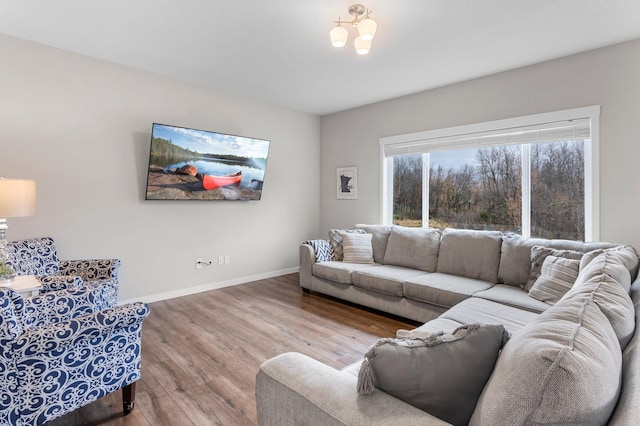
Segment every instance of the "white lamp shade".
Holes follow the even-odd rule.
[[[35,181],[31,180],[5,179],[0,177],[0,218],[30,216],[35,213],[35,198],[36,192]]]
[[[361,39],[366,41],[371,40],[374,38],[377,28],[377,23],[371,18],[368,17],[359,23],[357,27],[358,29],[359,35]]]
[[[354,42],[355,49],[357,53],[361,55],[365,55],[368,54],[371,48],[372,41],[370,40],[364,40],[360,37],[357,37]]]
[[[339,24],[331,30],[330,33],[331,42],[334,47],[341,47],[345,46],[348,38],[348,32],[346,28]]]

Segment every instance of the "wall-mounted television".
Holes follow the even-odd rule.
[[[162,124],[153,123],[152,129],[145,200],[261,200],[270,142],[266,140]]]

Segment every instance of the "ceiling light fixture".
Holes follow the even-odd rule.
[[[343,22],[339,16],[338,21],[333,21],[337,24],[330,32],[330,36],[331,42],[334,47],[342,47],[346,45],[349,34],[348,30],[342,25],[343,23],[350,24],[358,29],[358,36],[354,42],[355,49],[358,54],[363,55],[369,53],[373,39],[377,29],[377,23],[368,15],[372,12],[367,9],[361,4],[354,4],[348,8],[349,14],[353,16],[353,20],[349,22]]]

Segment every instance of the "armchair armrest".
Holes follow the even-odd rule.
[[[31,328],[21,335],[13,344],[13,349],[18,359],[28,358],[50,352],[60,352],[69,347],[78,346],[81,342],[112,334],[120,329],[127,329],[129,333],[132,327],[139,326],[148,315],[149,309],[147,303],[137,302],[97,312],[66,321],[49,324]]]
[[[24,299],[24,323],[26,328],[30,328],[69,320],[81,316],[97,312],[104,309],[113,307],[116,303],[111,299],[117,298],[117,284],[110,280],[101,280],[96,282],[70,288],[63,290],[50,292],[30,297]]]
[[[72,275],[68,276],[54,275],[48,276],[37,276],[36,279],[40,282],[42,286],[40,290],[40,294],[43,294],[52,291],[64,290],[82,285],[83,281],[81,277]]]
[[[118,270],[120,266],[121,262],[119,259],[81,259],[79,260],[63,260],[59,262],[59,270],[61,275],[75,275],[80,276],[83,280],[88,281],[103,279],[117,279]]]
[[[303,424],[380,426],[394,424],[411,426],[416,425],[441,426],[450,424],[379,390],[368,396],[359,395],[357,391],[357,377],[349,373],[340,371],[299,353],[285,353],[269,360],[262,364],[256,378],[256,395],[258,422],[260,426],[291,426]]]

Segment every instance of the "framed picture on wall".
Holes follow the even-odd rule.
[[[358,182],[357,181],[357,166],[351,166],[349,167],[337,167],[337,199],[350,199],[354,200],[357,199]]]

